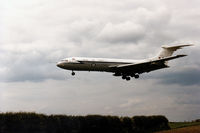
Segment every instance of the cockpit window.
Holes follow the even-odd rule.
[[[63,59],[60,61],[64,61],[68,62],[68,59]]]

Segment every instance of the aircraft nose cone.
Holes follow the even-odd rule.
[[[59,62],[55,65],[58,67],[62,67],[63,66],[62,62]]]

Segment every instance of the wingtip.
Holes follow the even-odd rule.
[[[194,44],[182,44],[185,46],[194,46]]]
[[[184,57],[189,55],[183,54],[179,55],[176,56],[178,57]]]

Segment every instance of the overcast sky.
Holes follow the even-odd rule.
[[[35,0],[0,0],[0,108],[0,112],[13,111],[34,111],[39,113],[54,114],[80,115],[95,114],[124,116],[147,115],[164,115],[171,121],[176,121],[191,120],[200,118],[200,42],[200,0],[194,0],[121,0]],[[128,82],[118,77],[114,77],[109,73],[87,72],[76,72],[76,76],[72,77],[70,71],[63,70],[56,67],[56,62],[66,57],[76,56],[93,57],[123,58],[134,59],[142,59],[154,56],[158,53],[162,45],[170,44],[172,45],[178,43],[194,43],[195,46],[186,48],[177,52],[178,53],[188,54],[189,56],[175,60],[170,62],[170,68],[157,71],[141,75],[140,79],[134,79]]]

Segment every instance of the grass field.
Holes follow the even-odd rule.
[[[198,126],[192,126],[181,128],[174,129],[166,131],[156,132],[159,133],[200,133],[200,125],[196,125]]]
[[[171,129],[181,128],[185,127],[192,126],[200,125],[200,122],[170,122],[169,125]]]
[[[164,131],[158,132],[156,133],[200,133],[200,122],[170,122],[169,125],[171,129],[171,130]]]

